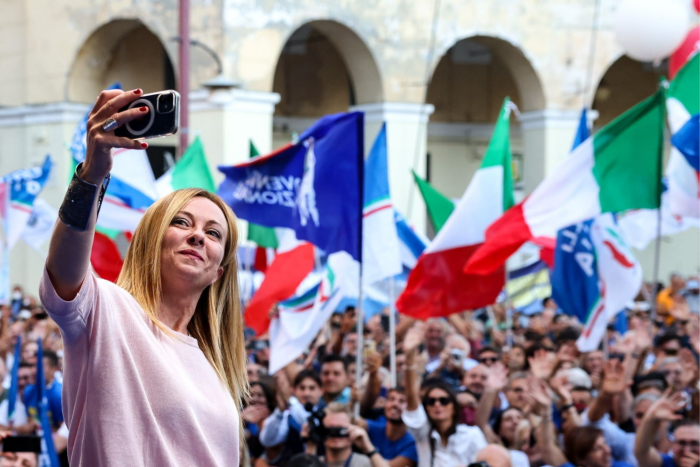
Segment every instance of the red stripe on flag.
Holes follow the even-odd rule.
[[[260,287],[251,300],[245,312],[244,318],[247,325],[256,331],[256,335],[264,334],[268,329],[270,322],[269,313],[274,305],[292,296],[301,282],[314,269],[314,254],[313,245],[305,242],[291,250],[277,255],[272,263],[268,268],[263,281]]]
[[[445,316],[466,310],[471,310],[493,304],[504,285],[505,272],[502,267],[487,275],[477,275],[463,273],[463,265],[480,249],[481,245],[470,245],[421,255],[416,266],[409,276],[406,288],[396,303],[397,308],[401,313],[420,319]]]
[[[233,165],[233,167],[244,167],[253,166],[264,162],[268,159],[273,157],[287,150],[294,145],[290,143],[266,155],[256,157],[252,158],[247,161],[237,164]]]
[[[94,240],[91,253],[91,263],[96,273],[102,278],[115,283],[123,265],[123,261],[115,242],[105,235],[95,231]]]
[[[380,211],[392,208],[392,204],[388,204],[374,209],[368,212],[363,214],[363,217],[366,217]]]
[[[490,274],[505,263],[510,256],[514,253],[527,241],[534,238],[526,222],[523,211],[523,202],[510,209],[487,229],[485,235],[485,241],[469,260],[464,269],[465,273],[476,274]]]

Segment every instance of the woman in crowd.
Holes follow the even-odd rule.
[[[95,225],[113,161],[113,148],[144,149],[148,144],[114,135],[114,129],[148,113],[148,106],[119,111],[144,95],[140,88],[132,91],[110,90],[101,92],[87,120],[86,160],[77,167],[58,216],[40,288],[41,299],[49,315],[59,324],[64,340],[64,414],[70,433],[68,448],[71,466],[142,465],[175,466],[238,466],[241,428],[240,407],[247,393],[246,358],[237,279],[236,247],[238,238],[235,215],[219,197],[200,189],[178,190],[151,205],[135,232],[117,285],[96,278],[89,267]]]
[[[405,338],[403,345],[406,361],[405,374],[407,402],[407,408],[402,417],[404,422],[415,439],[419,458],[418,463],[419,467],[452,467],[460,465],[466,466],[475,461],[477,452],[488,444],[480,429],[462,424],[459,419],[460,411],[455,393],[450,385],[439,381],[431,382],[424,387],[422,401],[420,395],[420,383],[416,371],[416,356],[423,334],[422,325],[417,325],[409,331]]]

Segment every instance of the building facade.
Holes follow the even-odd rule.
[[[366,112],[366,140],[368,149],[383,121],[387,124],[391,190],[395,204],[418,228],[430,234],[422,201],[409,172],[413,169],[450,197],[460,197],[484,154],[501,102],[508,95],[519,109],[511,118],[515,173],[520,196],[526,195],[568,154],[582,106],[592,108],[593,125],[598,128],[655,91],[665,67],[636,62],[625,56],[615,39],[612,25],[619,0],[445,0],[410,2],[406,0],[351,1],[301,0],[191,0],[192,65],[189,137],[201,136],[211,167],[247,159],[251,140],[263,154],[284,144],[321,115],[353,109]],[[51,153],[57,165],[42,196],[58,207],[70,175],[70,155],[67,148],[75,126],[101,89],[117,81],[126,89],[141,87],[147,92],[177,87],[178,0],[54,0],[0,0],[0,174],[38,163]],[[662,241],[661,280],[670,272],[697,273],[700,245],[697,228]],[[12,281],[36,288],[44,259],[21,242],[11,252]],[[177,153],[177,137],[151,141],[155,172],[166,153]],[[653,247],[639,253],[648,279],[652,277]],[[230,82],[228,87],[212,87],[211,82],[219,73]]]

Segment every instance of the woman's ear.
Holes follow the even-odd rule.
[[[219,267],[217,271],[217,277],[212,281],[211,285],[212,285],[223,275],[224,269],[223,267]]]

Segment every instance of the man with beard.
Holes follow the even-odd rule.
[[[415,441],[412,435],[407,432],[407,428],[402,419],[402,414],[406,407],[407,402],[404,390],[400,388],[394,388],[389,390],[384,410],[384,416],[376,420],[358,420],[357,425],[366,430],[373,445],[381,456],[386,459],[391,467],[415,467],[418,458]]]

